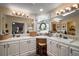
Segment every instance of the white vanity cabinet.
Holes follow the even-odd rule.
[[[71,47],[70,48],[70,56],[79,56],[79,48]]]
[[[51,44],[52,40],[48,39],[47,40],[47,52],[49,55],[51,51],[51,47],[52,43]]]
[[[36,39],[29,39],[29,43],[28,41],[29,45],[29,50],[31,51],[32,50],[36,50]]]
[[[0,43],[0,56],[6,56],[6,44],[2,43]]]
[[[27,53],[29,49],[28,48],[29,44],[28,46],[28,42],[27,39],[22,39],[24,40],[20,40],[20,55],[25,55],[26,51]]]
[[[36,51],[36,39],[32,38],[26,38],[28,39],[24,39],[20,40],[20,56],[26,56],[29,55],[27,56],[34,54]]]
[[[5,56],[5,45],[0,45],[0,56]]]
[[[58,48],[59,50],[58,46],[58,42],[52,40],[51,50],[52,48],[51,52],[53,55],[58,56]]]
[[[7,55],[10,56],[14,56],[19,55],[19,41],[11,41],[13,42],[8,42],[7,47]]]
[[[48,55],[55,56],[68,56],[69,54],[69,46],[59,42],[52,39],[48,39],[47,42],[47,51]]]
[[[31,55],[36,53],[36,39],[34,38],[29,38],[28,41],[28,49],[29,53],[27,54]]]
[[[4,43],[0,43],[0,56],[14,56],[19,55],[19,41],[10,41],[5,43],[4,41]]]
[[[58,56],[58,42],[55,41],[51,39],[46,40],[48,41],[47,44],[47,51],[48,55]]]
[[[7,43],[3,42],[4,43],[0,42],[0,56],[20,56],[18,55],[23,56],[28,56],[33,54],[36,53],[36,39],[34,38],[21,38],[20,40],[20,37],[18,41],[17,39],[10,41],[5,42]]]
[[[58,45],[59,49],[59,56],[69,56],[69,46],[64,44],[60,44]]]

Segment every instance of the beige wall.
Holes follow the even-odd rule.
[[[11,10],[7,7],[3,6],[0,6],[0,13],[3,14],[10,14]]]

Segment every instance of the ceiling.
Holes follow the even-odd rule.
[[[13,6],[17,7],[28,10],[32,13],[35,14],[46,13],[52,10],[62,4],[58,3],[3,3],[1,4],[0,2],[0,7],[1,5],[4,6]],[[42,8],[45,10],[42,12],[40,12],[41,7]]]

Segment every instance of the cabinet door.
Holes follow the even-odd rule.
[[[79,56],[79,49],[73,48],[71,48],[71,50],[70,55],[73,56]]]
[[[27,40],[22,40],[20,43],[20,53],[24,53],[28,51],[28,44]]]
[[[52,51],[51,51],[53,55],[58,56],[58,42],[54,41],[52,41],[52,43],[51,47]]]
[[[32,40],[30,44],[31,50],[35,50],[34,49],[36,50],[36,40]]]
[[[12,56],[19,55],[19,42],[13,42],[15,43],[11,43],[7,45],[8,47],[8,55]]]
[[[5,56],[5,45],[0,45],[0,56]]]
[[[51,49],[52,41],[49,39],[47,39],[47,52],[50,52],[51,54]]]
[[[62,56],[68,56],[69,54],[69,47],[66,45],[59,45],[59,55]]]
[[[75,56],[79,56],[79,51],[72,51],[72,54],[70,55]]]
[[[28,46],[29,50],[30,51],[31,51],[35,49],[36,51],[36,40],[32,39],[28,40],[28,42],[29,48]]]

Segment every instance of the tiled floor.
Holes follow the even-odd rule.
[[[41,55],[33,54],[31,55],[28,56],[39,56]]]
[[[34,54],[30,55],[28,56],[45,56],[47,55],[43,55]]]

